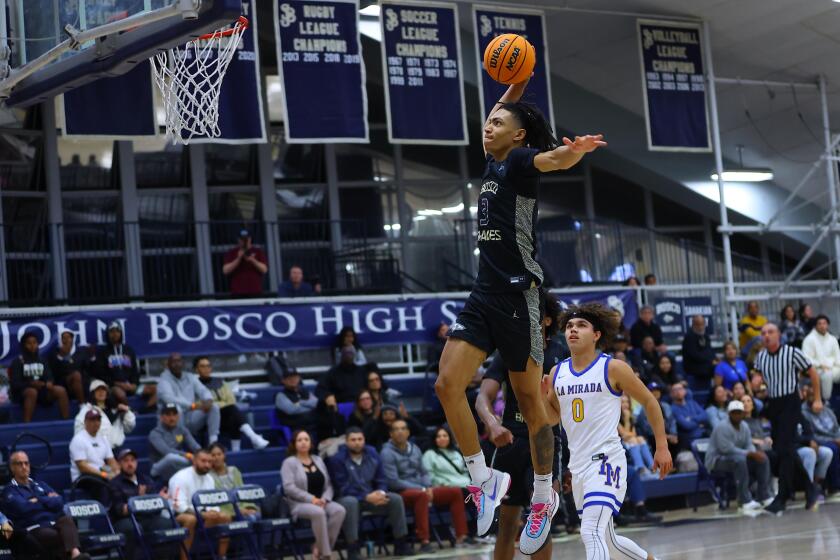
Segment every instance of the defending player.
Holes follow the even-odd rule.
[[[440,360],[440,371],[435,388],[455,437],[464,455],[473,485],[469,487],[477,512],[477,530],[479,535],[487,534],[493,522],[495,512],[510,484],[510,475],[487,467],[479,443],[476,424],[465,396],[465,391],[474,373],[490,353],[497,348],[511,371],[511,384],[528,427],[535,476],[531,507],[536,522],[527,524],[520,537],[520,552],[530,555],[540,549],[550,533],[548,527],[558,505],[558,497],[551,487],[553,456],[553,437],[540,392],[543,356],[538,293],[544,275],[536,259],[535,226],[537,214],[537,194],[540,173],[571,168],[587,153],[605,145],[601,135],[563,138],[563,145],[559,146],[548,123],[536,107],[519,101],[527,85],[527,81],[511,86],[494,107],[485,123],[483,144],[487,160],[478,202],[478,247],[480,251],[479,271],[471,294],[456,322],[451,325],[448,340]]]
[[[612,517],[618,514],[626,492],[627,472],[626,455],[617,432],[621,411],[621,396],[623,391],[643,405],[655,436],[656,444],[653,467],[663,479],[672,468],[672,459],[668,449],[663,418],[659,404],[627,364],[598,351],[598,346],[604,347],[617,332],[619,319],[615,312],[597,303],[589,303],[567,309],[558,322],[563,330],[572,356],[555,367],[553,375],[543,378],[543,388],[548,414],[552,423],[561,421],[567,435],[570,455],[569,468],[572,474],[572,489],[576,507],[581,518],[581,534],[587,553],[586,560],[608,560],[612,557],[634,560],[654,560],[653,556],[629,539],[615,534]]]

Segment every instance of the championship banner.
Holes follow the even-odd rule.
[[[628,327],[635,323],[638,318],[639,314],[638,304],[636,298],[636,294],[634,290],[619,289],[614,291],[585,292],[573,293],[565,293],[552,290],[552,293],[557,297],[560,302],[561,306],[564,310],[573,305],[579,305],[583,303],[591,303],[596,302],[601,304],[614,310],[620,314],[622,319],[622,324]]]
[[[26,332],[36,332],[43,353],[57,345],[63,330],[75,333],[76,347],[103,345],[107,337],[107,325],[114,320],[122,324],[126,342],[143,358],[167,356],[171,352],[207,355],[330,347],[343,326],[350,326],[357,332],[360,343],[370,346],[388,344],[427,343],[432,341],[439,325],[453,323],[466,300],[467,294],[449,298],[422,298],[358,303],[351,300],[341,301],[297,303],[272,303],[260,305],[186,305],[182,307],[160,306],[84,310],[48,315],[0,314],[0,363],[6,365],[20,353],[19,341]],[[638,314],[633,290],[556,294],[565,305],[589,301],[600,301],[616,309],[629,320],[635,321]]]
[[[657,151],[711,152],[704,76],[703,55],[700,41],[701,29],[699,24],[646,20],[637,20],[647,132],[648,150]]]
[[[125,74],[119,76],[102,78],[67,92],[59,97],[63,114],[63,135],[67,137],[105,137],[111,140],[157,135],[151,70],[149,61],[144,61]],[[132,100],[130,110],[126,106],[126,99]]]
[[[453,4],[433,2],[388,2],[381,3],[381,22],[383,38],[382,53],[389,141],[393,143],[455,145],[468,144],[457,6]]]
[[[365,85],[365,69],[361,51],[358,20],[359,0],[276,0],[274,13],[279,75],[282,87],[285,121],[285,138],[287,143],[368,143],[367,100]]]
[[[259,52],[257,11],[254,7],[255,0],[242,0],[242,14],[249,19],[249,26],[243,33],[238,49],[230,63],[221,86],[219,97],[219,113],[218,122],[221,134],[218,138],[194,137],[190,142],[199,143],[232,144],[249,144],[266,142],[265,117],[263,106],[262,88],[260,78],[260,59]]]
[[[703,315],[706,321],[706,330],[710,333],[715,331],[714,311],[710,297],[663,297],[656,299],[654,304],[655,316],[655,321],[661,328],[664,336],[670,338],[680,338],[691,329],[692,316]]]
[[[480,79],[479,95],[483,112],[479,122],[484,123],[492,108],[505,92],[509,86],[495,82],[483,68],[483,54],[487,46],[496,36],[507,33],[514,33],[525,37],[534,47],[537,59],[533,74],[522,100],[536,104],[554,128],[553,105],[551,101],[550,70],[546,40],[544,11],[508,7],[498,7],[475,5],[473,11],[477,52],[477,66]]]

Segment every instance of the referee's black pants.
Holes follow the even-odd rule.
[[[778,459],[778,469],[779,485],[777,498],[783,501],[792,498],[795,490],[795,483],[797,478],[808,480],[807,472],[805,471],[797,452],[797,426],[800,415],[801,400],[796,392],[781,397],[769,399],[765,410],[765,415],[771,423],[771,437],[773,441],[773,449]]]

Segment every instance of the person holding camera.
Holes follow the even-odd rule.
[[[227,251],[224,257],[223,274],[229,278],[229,285],[231,296],[252,296],[262,294],[263,278],[268,269],[266,254],[262,249],[253,245],[250,232],[246,228],[239,231],[238,245]]]

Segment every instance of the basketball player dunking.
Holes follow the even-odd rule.
[[[564,330],[571,357],[558,364],[553,373],[542,380],[548,416],[552,425],[560,421],[567,434],[574,501],[581,519],[580,533],[585,545],[587,560],[608,560],[612,557],[633,560],[655,560],[653,556],[629,539],[615,534],[612,517],[618,514],[626,492],[627,474],[626,456],[617,429],[621,412],[621,396],[623,391],[643,405],[656,439],[656,448],[653,467],[663,479],[672,468],[672,459],[668,449],[663,418],[659,404],[627,364],[598,351],[598,346],[605,347],[617,332],[620,319],[614,311],[597,303],[591,303],[567,309],[560,318],[559,327]]]
[[[536,260],[535,227],[537,215],[537,195],[540,173],[571,168],[587,153],[605,145],[600,135],[564,138],[560,147],[547,121],[536,107],[520,101],[527,85],[527,81],[510,86],[492,110],[484,126],[483,144],[487,161],[478,202],[478,247],[480,251],[479,271],[471,294],[463,310],[450,328],[449,337],[440,360],[440,371],[435,388],[455,437],[465,457],[472,483],[469,489],[477,510],[478,535],[489,532],[496,511],[510,484],[510,475],[487,467],[479,442],[476,424],[464,393],[474,374],[488,355],[497,349],[510,370],[511,384],[528,428],[533,467],[535,472],[530,516],[520,537],[520,552],[530,555],[542,548],[550,533],[550,523],[560,500],[551,486],[554,440],[540,392],[543,355],[538,289],[544,274]]]

